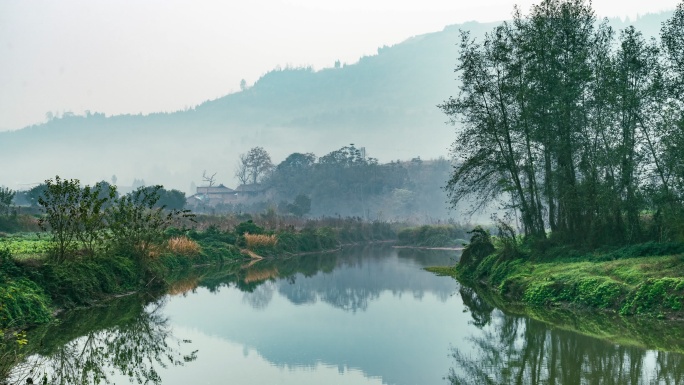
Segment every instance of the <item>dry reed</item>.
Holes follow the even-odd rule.
[[[271,247],[275,246],[277,242],[277,238],[276,235],[272,235],[254,234],[245,233],[244,235],[246,242],[247,248],[251,250],[256,248]]]
[[[200,248],[199,244],[195,241],[186,237],[182,236],[183,237],[173,237],[169,239],[167,244],[169,251],[170,251],[176,254],[187,256],[194,256],[200,254]]]
[[[272,278],[276,278],[280,275],[278,271],[275,267],[268,269],[260,269],[262,270],[253,269],[247,270],[244,280],[245,283],[249,283],[256,282],[265,281]]]
[[[192,277],[181,281],[177,281],[171,284],[171,285],[168,289],[167,293],[171,295],[180,295],[192,290],[198,287],[199,281],[197,277]]]

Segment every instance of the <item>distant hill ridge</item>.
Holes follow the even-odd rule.
[[[446,27],[443,31],[416,36],[394,46],[379,48],[376,55],[363,57],[357,63],[316,71],[306,68],[277,69],[267,73],[248,89],[203,103],[190,110],[144,115],[121,115],[106,117],[102,114],[63,117],[12,132],[0,132],[0,163],[7,166],[0,171],[0,184],[16,189],[58,175],[92,183],[115,175],[124,184],[136,178],[189,192],[191,182],[200,183],[203,170],[215,171],[220,182],[233,184],[234,167],[240,154],[255,146],[263,146],[277,163],[293,152],[315,152],[319,157],[350,143],[366,147],[369,154],[382,162],[419,156],[425,159],[447,156],[454,131],[436,105],[458,92],[455,70],[460,29],[470,30],[474,37],[481,36],[499,23],[468,23]],[[617,31],[632,23],[647,36],[657,35],[661,25],[672,13],[661,13],[641,17],[633,23],[610,20]]]

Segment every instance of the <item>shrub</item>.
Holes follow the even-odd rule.
[[[239,236],[243,235],[247,233],[255,235],[262,234],[264,233],[264,229],[256,224],[251,219],[241,223],[236,226],[234,232]]]
[[[43,323],[48,321],[51,317],[48,298],[41,289],[33,282],[24,278],[16,280],[11,280],[3,283],[0,287],[0,328],[5,328],[20,325],[27,325]]]
[[[485,230],[481,226],[477,226],[467,234],[472,234],[469,244],[464,249],[460,259],[459,264],[463,266],[470,267],[477,266],[482,259],[493,253],[495,249],[492,243],[489,231]]]
[[[158,191],[163,187],[155,186],[153,187],[142,187],[127,195],[116,200],[115,204],[107,209],[107,222],[110,232],[110,246],[118,253],[136,258],[143,263],[147,258],[157,256],[160,247],[166,239],[166,231],[180,219],[194,217],[186,210],[166,210],[161,207],[154,207],[159,199]]]

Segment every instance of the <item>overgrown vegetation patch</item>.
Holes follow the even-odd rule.
[[[397,234],[397,239],[401,245],[406,245],[426,247],[461,247],[467,238],[466,231],[462,227],[455,225],[424,225],[417,227],[411,227],[400,230]]]
[[[605,310],[627,315],[645,315],[655,317],[673,317],[680,318],[684,302],[684,278],[682,278],[682,255],[642,257],[633,256],[618,260],[589,261],[583,257],[562,258],[554,261],[537,262],[521,258],[507,260],[495,252],[483,258],[475,265],[458,265],[453,271],[453,275],[466,282],[476,285],[484,284],[506,298],[530,305],[539,306],[570,306]],[[633,253],[632,246],[611,253],[629,254]]]

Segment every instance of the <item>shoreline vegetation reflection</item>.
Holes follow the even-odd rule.
[[[11,369],[10,383],[24,383],[29,376],[37,383],[58,384],[107,384],[126,376],[133,383],[161,384],[165,369],[183,365],[193,371],[193,361],[202,360],[203,347],[173,335],[173,327],[190,319],[178,315],[178,299],[219,301],[225,293],[235,292],[245,305],[257,312],[268,312],[277,297],[282,298],[299,310],[321,305],[351,314],[372,313],[375,301],[382,308],[383,293],[402,299],[402,295],[420,301],[427,292],[433,294],[438,304],[453,313],[463,314],[463,324],[448,324],[439,332],[446,346],[437,348],[448,361],[434,376],[452,384],[543,384],[552,383],[575,384],[591,383],[612,384],[684,383],[684,331],[665,321],[614,317],[555,309],[516,309],[473,288],[462,286],[450,278],[415,273],[418,269],[447,263],[459,254],[452,252],[367,247],[346,249],[334,254],[300,256],[279,260],[263,260],[253,264],[198,268],[177,279],[166,296],[133,295],[112,300],[103,306],[65,313],[56,324],[45,325],[28,333],[28,358]],[[255,351],[275,367],[294,367],[317,361],[314,355],[283,353],[288,347],[267,345],[275,342],[268,334],[249,341],[234,338],[241,332],[224,325],[221,337]],[[342,354],[331,353],[327,356],[317,356],[320,363],[361,370],[367,378],[382,378],[383,383],[407,384],[381,360],[359,357],[341,360]],[[408,330],[401,338],[428,338]],[[198,328],[208,335],[220,334],[215,330]],[[220,327],[225,321],[219,316],[213,322]],[[647,334],[638,330],[654,330]]]
[[[684,337],[679,327],[667,321],[613,317],[603,314],[591,314],[560,309],[536,311],[514,314],[521,309],[503,311],[479,295],[475,289],[463,286],[459,292],[472,318],[470,324],[480,329],[483,334],[467,337],[468,349],[452,346],[450,355],[455,363],[446,378],[450,384],[624,384],[684,384]],[[656,332],[648,335],[638,330],[651,330]]]
[[[147,296],[133,295],[110,301],[105,306],[69,312],[56,323],[40,327],[30,333],[29,338],[32,355],[10,372],[10,383],[24,384],[30,377],[35,384],[109,384],[111,375],[126,376],[133,382],[141,384],[162,384],[159,372],[170,366],[179,366],[194,361],[197,357],[197,350],[192,350],[192,343],[188,340],[179,340],[173,336],[169,320],[164,314],[165,297],[152,299]]]

